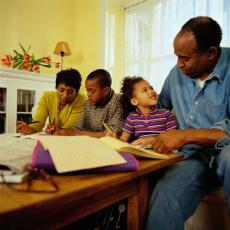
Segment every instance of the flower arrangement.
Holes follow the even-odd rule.
[[[22,50],[22,52],[19,52],[15,50],[12,51],[16,54],[13,56],[8,54],[4,56],[5,57],[1,59],[2,64],[7,67],[13,67],[14,69],[18,69],[28,71],[36,72],[40,72],[40,66],[44,67],[49,68],[53,66],[56,68],[60,68],[60,62],[52,62],[51,58],[50,56],[46,56],[39,58],[36,59],[34,55],[35,54],[30,55],[29,52],[31,45],[29,46],[27,50],[19,43],[20,46]]]

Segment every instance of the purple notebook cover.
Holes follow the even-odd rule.
[[[38,141],[37,141],[32,154],[32,164],[34,167],[41,168],[51,171],[56,171],[56,170],[51,157],[48,151],[43,148],[42,144]],[[126,158],[127,163],[125,164],[109,166],[87,170],[87,171],[100,172],[116,172],[121,171],[119,172],[131,171],[135,171],[139,170],[140,166],[138,161],[132,154],[125,152],[120,152],[120,153],[125,160]]]

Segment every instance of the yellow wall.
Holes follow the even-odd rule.
[[[102,51],[99,50],[100,30],[100,19],[101,0],[41,0],[37,1],[25,0],[0,0],[0,29],[1,33],[0,40],[1,47],[0,52],[0,57],[2,57],[6,54],[13,54],[13,48],[20,51],[19,42],[24,46],[27,47],[31,44],[31,54],[34,53],[36,58],[37,57],[48,55],[52,55],[52,59],[56,61],[61,61],[60,57],[53,54],[54,49],[57,41],[64,41],[68,42],[72,52],[71,56],[64,57],[64,64],[63,68],[77,68],[82,74],[84,78],[91,70],[99,67],[98,53]],[[42,68],[41,73],[54,75],[58,71],[54,68]]]
[[[97,68],[104,68],[104,52],[105,12],[107,9],[116,15],[115,44],[115,65],[110,69],[113,79],[113,88],[119,91],[120,85],[120,78],[123,77],[122,69],[123,65],[122,54],[122,6],[113,0],[41,0],[37,1],[29,0],[0,0],[0,45],[1,43],[0,55],[1,59],[5,54],[13,54],[13,49],[20,51],[19,42],[26,48],[31,44],[30,54],[34,53],[36,58],[48,55],[52,55],[52,60],[56,61],[60,61],[62,57],[52,54],[57,41],[65,41],[69,43],[72,55],[64,57],[63,69],[72,67],[78,69],[81,73],[83,78],[83,82],[88,73]],[[41,73],[55,75],[58,70],[53,68],[41,68]]]

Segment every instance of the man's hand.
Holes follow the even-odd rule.
[[[186,143],[185,140],[185,136],[183,130],[177,130],[173,129],[165,132],[160,133],[158,136],[156,136],[152,143],[153,145],[153,149],[158,152],[163,153],[169,153],[182,147]]]

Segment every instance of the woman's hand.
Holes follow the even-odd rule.
[[[28,124],[22,121],[18,122],[16,127],[17,133],[21,133],[27,135],[31,134],[36,132],[36,130],[28,125]]]
[[[55,134],[56,134],[56,132],[61,128],[57,126],[56,125],[51,123],[52,124],[48,124],[46,128],[46,132],[45,130],[46,134],[50,135]]]

